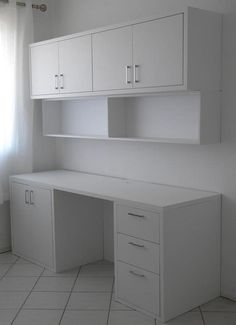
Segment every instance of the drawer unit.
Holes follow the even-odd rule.
[[[155,315],[159,315],[159,276],[155,274],[148,272],[121,262],[117,262],[117,274],[116,272],[117,280],[117,297],[121,300],[148,312],[149,313]]]
[[[139,239],[118,233],[117,238],[117,260],[125,262],[146,270],[159,274],[159,253],[160,255],[159,249],[159,245]]]
[[[125,234],[146,240],[154,242],[159,243],[159,223],[160,217],[158,213],[135,208],[123,205],[117,204],[116,207],[116,220],[117,232]]]

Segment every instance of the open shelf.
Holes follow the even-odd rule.
[[[87,99],[47,101],[43,101],[43,135],[51,137],[102,140],[152,142],[194,144],[215,143],[219,142],[220,104],[220,94],[213,92],[209,93],[191,92],[185,92],[180,94],[166,94],[155,96],[145,96],[121,98],[107,98]]]

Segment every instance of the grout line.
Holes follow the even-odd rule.
[[[0,278],[0,280],[2,280],[12,268],[16,263],[19,258],[18,256],[17,259],[12,263],[5,263],[7,264],[11,264],[9,268],[7,270]]]
[[[43,273],[45,269],[46,268],[43,268],[34,285],[31,290],[30,290],[28,295],[27,295],[25,299],[21,305],[18,311],[12,321],[10,325],[14,325],[13,324],[19,314],[28,298],[31,294],[33,291],[33,290],[37,284]]]
[[[201,309],[201,307],[199,307],[200,312],[203,323],[203,325],[206,325],[203,313]]]
[[[73,290],[75,286],[77,280],[82,267],[80,266],[78,271],[77,274],[76,279],[75,277],[74,283],[70,291],[69,296],[67,300],[66,304],[64,308],[58,324],[59,325],[60,325],[62,320],[65,313],[70,299],[73,292]]]
[[[106,325],[109,325],[109,321],[111,309],[112,300],[114,285],[114,279],[113,277],[113,282],[111,294],[109,306],[108,314],[107,321]]]

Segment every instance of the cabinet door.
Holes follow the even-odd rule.
[[[183,59],[184,55],[183,50],[184,38],[183,31],[183,14],[179,14],[173,16],[135,25],[133,27],[133,53],[134,75],[134,88],[149,87],[156,87],[182,85],[183,83]]]
[[[27,258],[32,258],[32,209],[29,203],[30,188],[29,186],[16,183],[12,183],[11,188],[11,215],[12,225],[11,223],[12,231],[12,237],[13,251],[18,254]]]
[[[31,195],[30,201],[33,208],[32,229],[33,243],[32,247],[34,260],[35,260],[47,267],[52,268],[53,266],[53,237],[52,214],[52,203],[51,194],[50,190],[43,189],[39,188],[32,188],[30,193]]]
[[[71,39],[59,42],[59,56],[60,78],[60,93],[66,93],[81,92],[92,91],[92,65],[91,42],[91,35],[87,35],[85,36]]]
[[[46,95],[55,94],[59,93],[58,76],[58,42],[37,46],[31,48],[31,86],[32,96],[41,95]]]
[[[129,25],[129,27],[120,28],[103,32],[97,33],[92,36],[93,50],[93,91],[107,90],[120,89],[132,88],[131,72],[132,56],[132,29]]]

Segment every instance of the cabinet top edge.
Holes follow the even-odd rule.
[[[17,182],[31,184],[37,186],[41,186],[48,189],[57,190],[84,195],[107,200],[114,201],[112,202],[123,201],[137,203],[155,208],[164,208],[170,206],[176,206],[185,205],[190,202],[195,202],[205,200],[210,200],[215,197],[220,197],[219,193],[195,189],[148,182],[128,179],[81,172],[76,172],[68,170],[55,170],[53,171],[40,172],[36,173],[10,176],[10,182]]]
[[[207,12],[207,10],[205,10],[188,6],[178,11],[176,10],[174,11],[170,9],[166,11],[159,15],[152,16],[140,19],[109,25],[104,26],[93,29],[80,32],[67,35],[37,42],[30,44],[30,48],[37,46],[39,46],[52,43],[52,42],[56,42],[63,41],[83,36],[90,35],[101,32],[130,26],[142,23],[149,22],[154,20],[161,19],[177,15],[184,14],[188,14],[190,10],[191,11]],[[216,12],[211,12],[220,15],[222,15]]]

